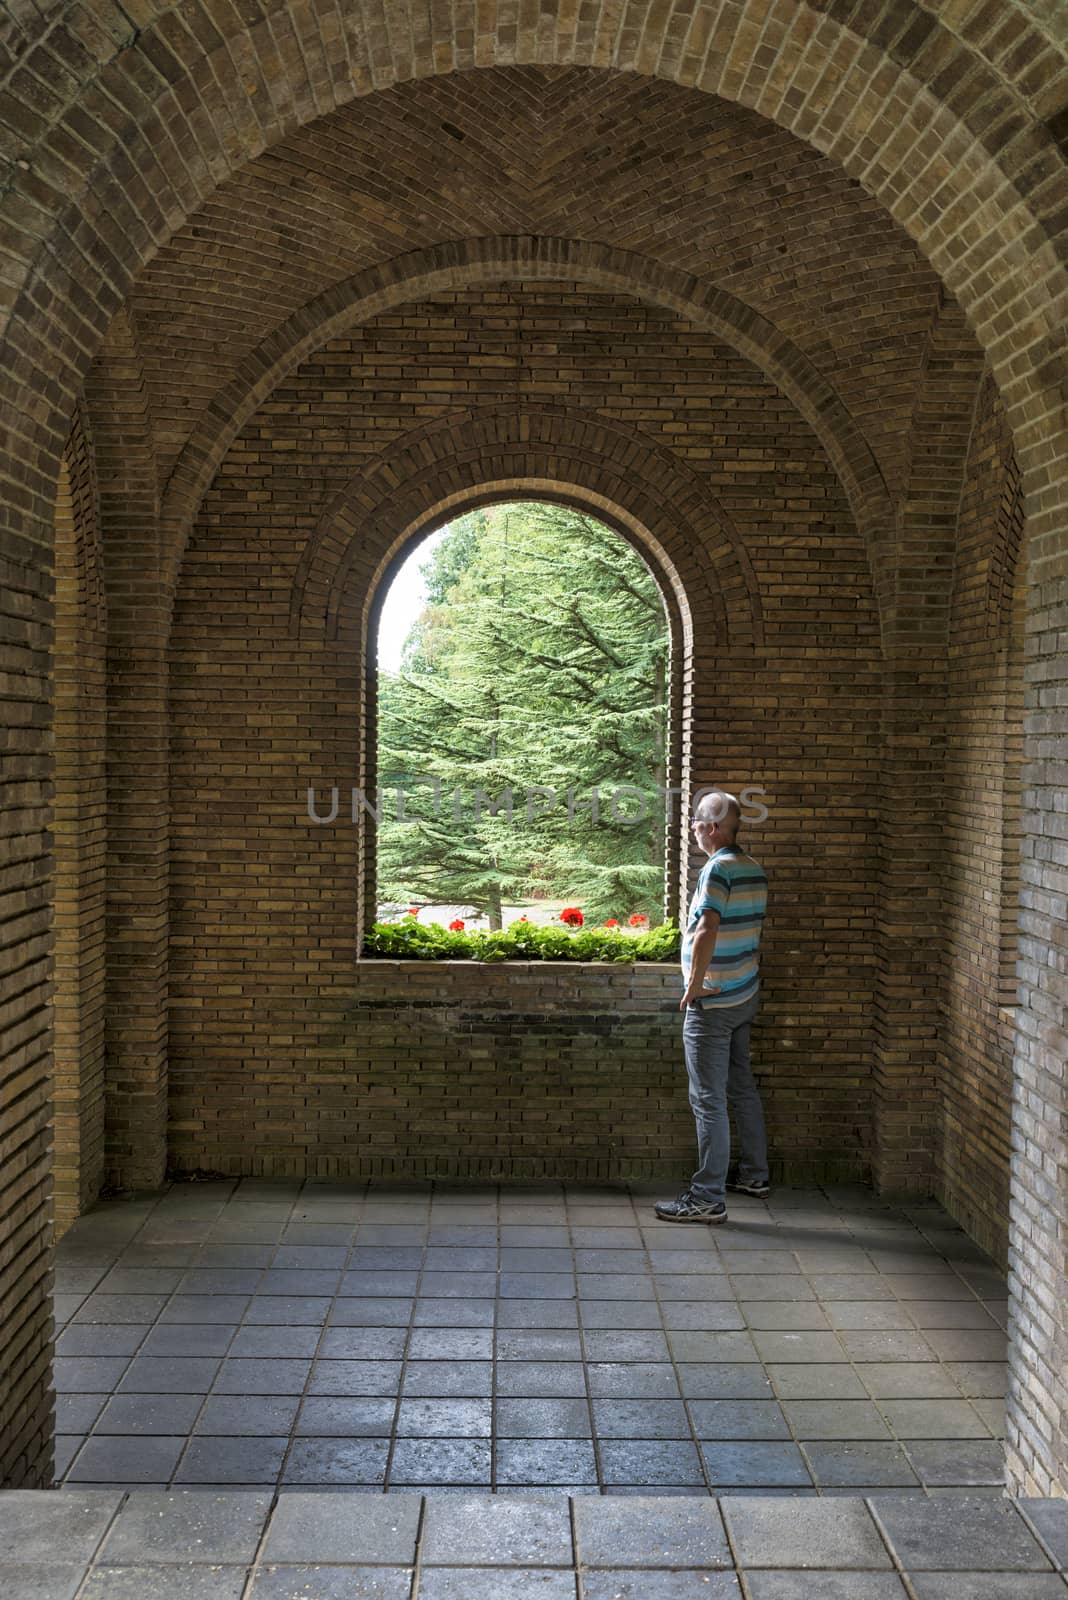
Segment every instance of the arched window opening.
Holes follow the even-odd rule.
[[[431,534],[398,571],[382,607],[378,636],[376,865],[378,919],[417,917],[495,931],[522,919],[541,924],[557,921],[647,927],[664,919],[666,826],[678,815],[669,777],[669,622],[657,580],[629,542],[582,508],[545,501],[526,500],[487,505],[463,514]]]

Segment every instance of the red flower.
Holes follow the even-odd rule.
[[[605,926],[607,928],[616,928],[620,926],[618,920],[614,918],[606,919]]]
[[[414,917],[418,916],[420,908],[417,906],[413,906],[408,908],[407,914]]]
[[[457,918],[450,922],[448,930],[457,932],[464,931],[465,927],[465,922],[461,919]]]
[[[562,910],[560,916],[561,921],[566,925],[570,927],[581,927],[584,923],[584,916],[581,910],[577,907],[569,907]]]
[[[522,923],[527,923],[529,920],[525,914],[522,914],[517,920]]]
[[[630,927],[640,927],[645,925],[648,920],[645,915],[638,913],[634,913],[628,918]]]

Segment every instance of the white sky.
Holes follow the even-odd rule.
[[[426,601],[426,591],[421,569],[428,560],[448,529],[442,528],[420,543],[399,570],[387,593],[380,617],[377,650],[379,669],[396,673],[400,667],[402,650],[408,634]]]

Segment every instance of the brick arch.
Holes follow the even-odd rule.
[[[885,481],[865,437],[842,400],[802,351],[766,318],[726,291],[638,254],[584,241],[520,237],[453,241],[399,257],[337,285],[303,307],[247,357],[232,382],[217,395],[177,461],[164,498],[162,520],[165,581],[173,595],[184,548],[201,502],[234,439],[281,381],[315,351],[339,335],[393,307],[443,291],[510,279],[563,279],[594,288],[620,290],[655,303],[710,331],[744,355],[781,390],[815,431],[843,485],[860,532],[866,539],[873,568],[879,568],[892,527],[893,511]]]
[[[444,417],[409,432],[376,460],[366,465],[326,508],[295,574],[290,612],[290,633],[303,640],[336,638],[342,623],[342,597],[354,589],[364,598],[362,619],[382,578],[412,536],[459,505],[524,486],[577,499],[618,528],[659,570],[662,587],[673,599],[685,643],[699,627],[739,649],[760,648],[764,635],[756,580],[739,532],[706,483],[678,458],[632,428],[560,406],[522,403],[507,412],[494,405]]]
[[[39,133],[40,161],[64,176],[53,186],[38,181],[32,132],[13,170],[11,197],[42,220],[27,234],[5,359],[16,411],[25,410],[23,438],[53,484],[66,423],[82,370],[139,268],[220,180],[291,130],[358,96],[409,78],[519,61],[600,66],[662,77],[751,107],[841,163],[909,232],[962,303],[998,368],[1024,463],[1030,466],[1024,405],[1036,386],[1058,400],[1061,315],[1056,306],[1067,282],[1051,178],[1059,164],[1053,103],[1034,112],[1023,96],[1044,61],[1055,84],[1064,54],[1025,23],[1015,68],[995,69],[982,53],[990,32],[979,5],[952,30],[922,10],[894,25],[873,12],[872,38],[857,30],[853,5],[764,0],[665,11],[650,4],[582,15],[484,16],[479,29],[456,37],[451,13],[413,1],[325,32],[316,13],[284,3],[246,26],[237,11],[219,19],[194,13],[181,23],[166,9],[146,28],[73,46],[84,81],[56,60],[57,96],[50,125],[44,123],[26,75],[28,102],[20,108],[17,75],[11,108],[17,124]],[[1034,353],[1026,368],[1012,371],[993,320],[1017,299],[1019,268],[1029,284],[1028,320]],[[66,263],[75,261],[80,293],[59,341],[47,335],[55,291],[70,301]],[[58,371],[54,406],[22,408],[17,402],[38,371]],[[45,20],[23,38],[43,46],[37,67],[48,70]],[[120,143],[105,108],[126,105]],[[101,150],[98,162],[74,162],[70,148]],[[116,174],[144,177],[138,186],[115,181]]]
[[[451,11],[419,1],[321,21],[315,8],[280,6],[247,25],[240,9],[162,9],[139,27],[115,11],[107,29],[54,6],[9,29],[8,123],[25,131],[7,173],[8,260],[1,397],[12,432],[4,541],[19,592],[49,615],[45,579],[61,453],[83,374],[139,267],[224,176],[291,129],[354,97],[403,78],[517,60],[586,64],[656,74],[748,105],[840,162],[909,232],[962,305],[992,363],[1012,427],[1028,497],[1034,629],[1054,639],[1068,612],[1063,566],[1066,441],[1063,310],[1068,291],[1061,203],[1064,52],[1014,9],[1003,38],[1003,9],[975,0],[952,7],[952,28],[920,6],[857,8],[852,0],[708,0],[705,4],[513,13],[487,9],[455,36]],[[1028,860],[1032,1006],[1022,1016],[1017,1141],[1031,1210],[1018,1210],[1021,1294],[1035,1298],[1065,1271],[1062,1200],[1048,1176],[1065,1161],[1059,1030],[1068,1006],[1068,987],[1054,957],[1061,935],[1050,907],[1048,846],[1038,842]],[[1068,1333],[1020,1318],[1015,1334],[1031,1365],[1031,1399],[1013,1394],[1014,1484],[1040,1493],[1065,1480],[1068,1445],[1063,1369]],[[29,1373],[30,1397],[16,1396],[0,1451],[0,1481],[47,1471],[47,1428],[39,1402],[44,1343],[43,1289],[21,1323],[12,1321],[11,1370]],[[44,902],[45,824],[28,795],[48,772],[44,729],[10,765],[33,875],[27,914],[38,919]],[[37,1280],[45,1246],[33,1244],[24,1220],[41,1214],[46,1176],[31,1167],[11,1191],[10,1258]],[[1052,710],[1035,718],[1032,752],[1045,763],[1034,776],[1045,805],[1058,782],[1065,735]],[[25,948],[16,1024],[43,1041],[44,991]],[[48,1092],[44,1072],[22,1100],[16,1137],[33,1140]],[[36,662],[25,672],[25,697],[47,703],[46,667]]]

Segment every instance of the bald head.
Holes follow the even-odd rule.
[[[740,801],[733,795],[723,790],[713,790],[705,793],[695,807],[695,816],[699,821],[718,824],[720,834],[726,843],[734,843],[740,825],[741,815]]]

